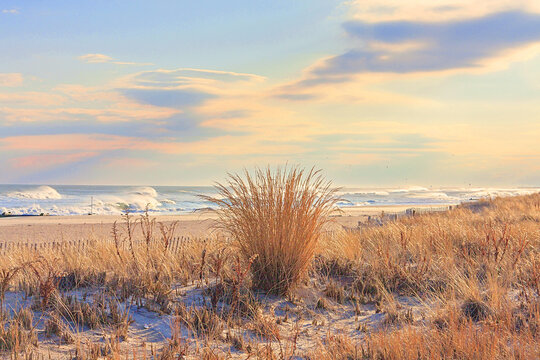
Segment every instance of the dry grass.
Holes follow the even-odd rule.
[[[252,260],[253,287],[268,292],[283,295],[296,286],[304,278],[316,251],[321,232],[337,200],[336,191],[321,175],[319,171],[312,170],[308,172],[298,168],[272,170],[268,168],[264,170],[258,169],[252,174],[246,171],[243,175],[230,174],[226,184],[217,184],[218,197],[202,197],[221,207],[219,221],[220,228],[231,234],[246,262]]]
[[[357,293],[358,297],[366,299],[366,293],[377,294],[372,299],[386,315],[379,331],[371,332],[365,341],[359,342],[344,336],[329,335],[314,358],[329,359],[535,359],[540,356],[538,340],[540,333],[539,268],[540,258],[540,193],[526,196],[488,200],[458,207],[448,212],[401,218],[378,226],[367,226],[362,229],[335,234],[321,244],[321,256],[317,261],[314,271],[325,279],[330,277],[351,283],[349,291]],[[430,305],[423,315],[424,321],[415,323],[410,314],[396,309],[391,299],[399,295],[412,296]]]
[[[37,344],[37,337],[35,329],[33,327],[33,313],[27,309],[21,309],[12,314],[0,310],[0,351],[15,353],[28,350],[33,345]]]
[[[461,298],[478,298],[485,288],[496,285],[503,290],[515,286],[524,286],[538,290],[540,234],[540,194],[516,198],[496,199],[488,202],[481,212],[474,212],[464,206],[445,213],[435,213],[403,218],[380,226],[371,226],[337,235],[321,245],[324,263],[335,271],[337,263],[342,262],[340,268],[347,268],[347,274],[359,279],[374,278],[379,285],[388,291],[404,295],[427,293],[443,294],[447,292],[457,292]],[[334,246],[336,241],[340,241],[342,246]]]
[[[235,247],[221,238],[185,242],[177,253],[169,250],[172,229],[164,228],[148,217],[137,219],[131,215],[115,226],[113,243],[96,242],[85,248],[69,247],[39,253],[25,249],[8,253],[0,260],[0,295],[8,300],[15,290],[29,297],[26,308],[14,310],[3,305],[0,314],[0,351],[13,357],[36,352],[37,334],[47,332],[51,340],[60,343],[72,342],[78,359],[114,358],[153,359],[197,358],[326,359],[535,359],[540,357],[540,194],[509,198],[499,198],[456,208],[448,212],[406,217],[318,238],[324,220],[319,219],[328,209],[303,217],[294,212],[306,211],[314,184],[333,194],[316,173],[300,174],[262,172],[229,194],[239,196],[236,204],[247,208],[235,208],[229,221],[252,220],[233,237],[242,251],[242,257],[235,256]],[[130,339],[131,309],[143,309],[171,319],[172,336],[160,348],[148,346],[136,353]],[[105,342],[82,346],[78,345],[79,327],[102,331]],[[251,280],[257,288],[276,293],[288,292],[288,297],[269,296],[251,290]],[[342,316],[342,310],[348,327],[337,330],[331,321]],[[134,226],[144,227],[142,242],[132,238]],[[307,288],[314,298],[310,306],[300,293]],[[196,302],[177,288],[200,294]],[[273,301],[287,303],[281,310],[268,306]],[[278,211],[268,223],[261,221],[271,211]],[[298,252],[303,240],[310,249]],[[299,231],[304,224],[314,232]],[[259,200],[250,203],[248,196]]]

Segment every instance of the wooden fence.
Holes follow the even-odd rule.
[[[81,240],[69,241],[50,241],[28,242],[14,242],[8,241],[0,242],[0,255],[4,255],[10,253],[18,251],[33,251],[37,252],[53,250],[60,251],[66,249],[83,251],[82,250],[97,245],[98,240]],[[179,236],[171,239],[168,246],[168,251],[174,253],[178,253],[182,247],[182,244],[189,242],[196,239],[202,242],[208,242],[212,238],[199,238],[187,236]],[[145,243],[142,239],[134,239],[132,244],[139,246]],[[98,242],[102,244],[114,244],[113,239],[105,239]],[[122,244],[122,248],[127,248],[129,242],[125,240]]]

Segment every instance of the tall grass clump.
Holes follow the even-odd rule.
[[[297,167],[272,169],[269,167],[265,169],[257,169],[252,173],[245,170],[243,174],[228,174],[227,183],[215,185],[218,193],[217,197],[201,196],[206,200],[220,206],[219,213],[218,227],[229,233],[234,240],[244,261],[251,264],[253,287],[274,294],[284,294],[299,283],[306,274],[315,253],[321,232],[337,202],[336,189],[324,178],[319,170],[312,169],[308,171]]]

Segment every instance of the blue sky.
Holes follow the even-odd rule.
[[[225,172],[249,167],[288,163],[320,167],[338,184],[370,186],[415,185],[506,185],[539,186],[540,177],[540,4],[528,0],[444,1],[327,1],[62,1],[46,2],[7,0],[0,5],[0,147],[0,183],[157,184],[207,184],[223,178]]]

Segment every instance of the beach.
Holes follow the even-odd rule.
[[[362,345],[367,359],[376,359],[383,350],[400,359],[403,351],[425,359],[432,358],[432,343],[441,354],[452,354],[456,348],[469,358],[497,342],[496,359],[518,348],[520,359],[538,358],[536,330],[539,323],[536,299],[536,264],[527,259],[538,259],[539,194],[465,204],[442,212],[448,206],[377,206],[351,207],[330,215],[330,227],[362,229],[358,231],[328,232],[318,239],[303,277],[285,294],[261,290],[255,272],[244,272],[264,251],[264,247],[245,262],[223,237],[210,237],[217,219],[217,212],[207,210],[181,215],[155,215],[156,222],[179,222],[172,242],[162,241],[158,225],[152,228],[156,241],[128,241],[125,237],[125,220],[120,216],[101,215],[73,216],[29,216],[0,218],[0,250],[3,275],[9,286],[1,298],[12,329],[26,329],[14,335],[4,332],[3,338],[9,340],[16,335],[29,353],[53,359],[65,358],[78,351],[89,354],[113,352],[134,359],[151,358],[152,354],[186,354],[186,359],[200,359],[208,348],[218,354],[217,359],[277,359],[282,349],[294,349],[300,359],[354,359]],[[270,257],[262,258],[269,264],[292,269],[309,244],[303,235],[291,237],[295,232],[286,224],[272,229],[272,222],[282,217],[254,219],[260,230],[270,225],[270,233],[260,244],[281,246],[287,250],[273,249]],[[475,274],[497,274],[492,282],[463,282],[471,270]],[[239,231],[236,245],[251,245],[261,238],[255,235],[243,240]],[[115,221],[120,223],[119,242],[112,242],[111,230]],[[482,292],[499,296],[496,302],[471,297]],[[137,225],[134,237],[142,239],[141,224]],[[462,339],[469,339],[479,346],[471,347]],[[131,220],[141,219],[140,214],[131,214]],[[20,351],[14,346],[3,353]],[[496,252],[501,245],[509,251]],[[520,320],[521,328],[513,331]]]
[[[23,243],[52,242],[107,239],[111,237],[112,226],[114,222],[121,224],[125,220],[119,215],[73,215],[69,216],[26,216],[0,217],[0,243],[11,242]],[[430,204],[428,205],[415,205],[363,206],[342,208],[332,216],[332,222],[334,226],[352,228],[357,227],[359,223],[367,222],[369,217],[378,217],[383,212],[387,215],[404,214],[407,209],[416,209],[422,211],[439,210],[449,206],[442,204]],[[178,220],[175,236],[202,237],[211,236],[216,223],[217,215],[214,211],[204,210],[188,214],[170,215],[155,215],[156,221],[168,224]],[[140,219],[140,214],[131,214],[132,219]],[[140,237],[140,229],[136,228],[136,234]]]

